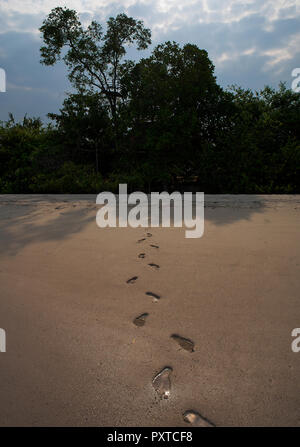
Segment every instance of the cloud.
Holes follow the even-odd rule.
[[[77,10],[83,23],[87,25],[93,18],[104,23],[108,17],[122,12],[144,21],[146,26],[152,28],[153,45],[168,40],[175,40],[182,44],[190,42],[206,49],[216,68],[216,74],[219,82],[224,86],[235,83],[251,88],[258,89],[266,84],[277,86],[280,80],[291,82],[291,70],[300,66],[300,36],[299,32],[300,10],[298,0],[214,0],[130,0],[66,0],[62,2],[57,0],[0,0],[0,66],[6,70],[8,82],[8,92],[0,95],[0,120],[10,110],[21,116],[25,110],[29,113],[44,114],[48,111],[56,111],[60,106],[66,90],[70,90],[66,77],[66,71],[62,64],[52,67],[42,67],[39,62],[39,49],[41,41],[38,29],[51,9],[57,6],[65,6]],[[130,48],[129,57],[137,57],[136,53]],[[148,49],[143,55],[150,53]]]
[[[47,112],[56,112],[61,105],[66,91],[70,89],[66,77],[66,71],[64,66],[60,64],[55,67],[48,67],[42,66],[39,62],[39,54],[40,40],[36,36],[29,33],[20,33],[11,31],[0,35],[0,48],[5,49],[0,55],[0,67],[5,68],[7,83],[7,89],[6,93],[0,93],[0,120],[6,120],[10,111],[20,120],[27,112],[29,115],[42,116],[45,120]]]
[[[25,11],[25,15],[40,16],[48,14],[53,7],[60,6],[65,6],[90,16],[102,16],[103,19],[111,10],[128,10],[133,7],[138,7],[143,15],[143,11],[149,11],[151,10],[156,19],[155,26],[160,28],[166,25],[171,26],[190,23],[221,23],[225,24],[237,22],[251,15],[258,15],[265,18],[266,22],[270,23],[280,19],[286,19],[293,18],[300,15],[298,0],[266,0],[262,2],[261,0],[227,0],[226,3],[222,0],[182,0],[179,2],[172,0],[123,0],[111,2],[110,0],[66,0],[62,2],[55,0],[2,0],[0,6],[0,13],[7,18],[7,26],[11,28],[19,26],[14,22],[14,18],[17,14],[21,15]]]
[[[278,73],[282,72],[284,65],[287,61],[291,61],[295,56],[300,54],[300,32],[290,35],[282,45],[281,47],[273,48],[267,50],[261,53],[268,58],[266,62],[265,68],[270,70],[276,67]],[[280,70],[278,72],[278,66],[280,66]]]

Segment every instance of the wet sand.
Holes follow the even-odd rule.
[[[216,426],[300,426],[300,354],[291,351],[292,330],[300,326],[300,196],[206,196],[204,237],[197,239],[186,239],[181,228],[152,228],[150,238],[144,228],[101,229],[96,226],[95,196],[2,196],[0,200],[0,325],[7,333],[7,353],[0,353],[0,426],[20,425],[25,426],[190,426],[183,418],[185,411],[194,409]],[[166,367],[170,368],[171,389],[168,398],[160,398],[151,381]]]

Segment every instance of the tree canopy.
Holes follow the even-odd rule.
[[[169,190],[190,188],[210,193],[300,193],[300,95],[282,84],[276,89],[267,86],[257,92],[236,86],[225,90],[218,85],[214,72],[214,67],[206,51],[191,43],[180,45],[175,42],[164,42],[153,48],[150,55],[137,61],[125,59],[128,46],[133,44],[137,50],[145,50],[151,43],[151,33],[142,22],[122,14],[109,18],[105,27],[94,21],[87,27],[82,26],[76,11],[59,7],[52,10],[40,28],[44,43],[41,49],[41,63],[52,66],[61,59],[66,64],[73,91],[65,99],[58,114],[49,114],[52,123],[44,126],[40,119],[26,117],[18,124],[10,114],[8,121],[0,124],[0,193],[38,192],[53,193],[98,192],[104,189],[117,190],[118,184],[125,181],[132,190]]]

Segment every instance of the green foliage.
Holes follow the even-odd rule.
[[[96,193],[103,188],[103,181],[100,175],[95,173],[92,167],[87,165],[76,165],[72,162],[66,162],[56,171],[55,176],[44,173],[40,173],[32,177],[29,187],[31,192],[38,193]]]
[[[111,167],[111,161],[113,142],[113,137],[112,124],[109,115],[107,106],[103,103],[99,94],[92,93],[84,94],[79,93],[69,95],[64,101],[60,114],[49,114],[49,117],[56,121],[57,131],[64,143],[64,153],[67,161],[68,159],[80,164],[90,164],[94,165],[95,171],[104,174],[108,172]]]
[[[74,87],[82,92],[95,92],[100,94],[109,108],[115,125],[117,125],[117,114],[118,100],[122,96],[119,90],[120,78],[122,71],[122,60],[126,53],[126,46],[136,44],[138,50],[146,49],[151,42],[151,31],[143,26],[143,22],[134,19],[124,14],[120,14],[115,18],[111,17],[107,22],[107,28],[105,33],[102,25],[94,21],[84,30],[76,11],[58,7],[51,11],[49,15],[44,21],[40,29],[45,45],[41,47],[41,62],[46,65],[54,65],[58,60],[62,59],[68,68],[69,78]]]
[[[137,62],[124,60],[127,44],[135,44],[140,51],[148,47],[151,34],[141,22],[122,14],[108,20],[105,33],[100,23],[92,22],[87,29],[83,28],[75,11],[56,7],[45,20],[41,29],[45,45],[41,49],[42,63],[53,66],[61,57],[68,67],[70,80],[77,91],[67,96],[58,114],[49,114],[54,123],[44,127],[39,118],[25,118],[17,124],[11,114],[8,121],[0,124],[0,193],[96,193],[102,190],[118,191],[118,183],[127,183],[129,190],[152,191],[192,188],[209,193],[300,193],[300,95],[280,84],[277,90],[266,87],[258,93],[235,86],[225,92],[216,82],[213,65],[206,52],[191,44],[181,46],[175,42],[166,42],[155,47],[150,56]]]

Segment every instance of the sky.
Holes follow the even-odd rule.
[[[0,69],[5,70],[7,92],[0,92],[0,120],[6,120],[10,111],[19,121],[27,112],[28,116],[39,116],[45,121],[48,112],[54,113],[58,111],[67,92],[71,90],[63,63],[51,67],[41,66],[39,48],[43,44],[38,29],[53,7],[65,6],[78,12],[84,25],[95,19],[104,25],[108,18],[122,12],[137,19],[141,19],[152,32],[152,44],[149,50],[138,53],[140,57],[147,57],[155,45],[170,40],[181,44],[192,43],[206,50],[215,67],[217,82],[224,88],[234,84],[260,91],[266,84],[277,88],[280,81],[286,82],[289,88],[293,79],[291,73],[294,68],[300,67],[300,0],[121,0],[116,2],[108,0],[70,0],[61,2],[57,0],[0,0]]]

